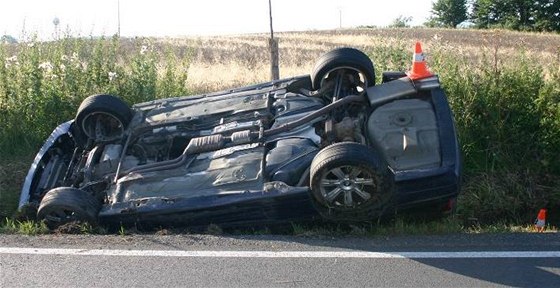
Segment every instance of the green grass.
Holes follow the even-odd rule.
[[[481,226],[472,226],[465,229],[465,233],[473,234],[484,233],[536,233],[535,227],[531,224],[521,225],[516,225],[508,223],[494,223],[496,224]],[[542,233],[558,233],[559,231],[558,227],[550,225],[547,225]]]
[[[0,223],[0,234],[10,234],[33,235],[37,235],[53,233],[66,234],[79,234],[86,235],[91,234],[104,235],[109,233],[105,228],[98,226],[93,226],[88,223],[68,223],[60,227],[53,231],[49,230],[45,223],[41,221],[27,220],[15,220],[11,217],[5,217]],[[123,226],[122,229],[118,231],[119,235],[128,235],[128,233]]]
[[[376,224],[323,224],[292,224],[292,234],[296,236],[307,236],[311,237],[320,236],[347,236],[368,237],[391,236],[424,235],[468,234],[489,233],[537,233],[532,224],[524,224],[498,223],[482,225],[478,224],[473,225],[467,224],[457,217],[451,217],[429,221],[415,221],[407,217],[398,217],[386,223]],[[558,228],[549,224],[544,231],[546,233],[553,233],[558,232]]]
[[[257,229],[246,228],[241,230],[223,230],[217,225],[210,225],[202,234],[219,235],[270,235],[278,233],[300,237],[341,237],[345,236],[362,237],[402,236],[421,235],[475,234],[488,233],[536,233],[532,224],[513,224],[505,222],[484,225],[480,224],[467,225],[455,216],[431,221],[415,221],[406,217],[398,217],[386,223],[348,224],[320,223],[293,223],[288,227],[261,227]],[[123,237],[140,233],[150,233],[150,231],[142,232],[122,226],[116,231],[110,232],[100,227],[93,227],[86,223],[76,223],[50,232],[43,222],[29,221],[17,221],[6,217],[0,224],[0,234],[39,235],[53,233],[90,235],[115,235]],[[160,235],[168,235],[190,233],[183,229],[160,229],[153,234]],[[559,233],[558,227],[547,225],[544,233]]]
[[[44,234],[49,232],[49,230],[43,222],[38,222],[30,220],[22,221],[17,221],[10,218],[5,218],[3,222],[0,225],[0,233],[11,234],[33,235]]]

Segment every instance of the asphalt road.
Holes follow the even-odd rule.
[[[27,287],[31,286],[74,287],[157,286],[161,287],[226,286],[292,287],[296,286],[345,287],[452,287],[493,286],[560,287],[560,234],[505,234],[501,235],[464,235],[374,238],[259,236],[158,235],[110,236],[97,236],[47,235],[35,237],[0,235],[0,287]]]

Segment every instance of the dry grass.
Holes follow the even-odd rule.
[[[479,61],[483,55],[494,57],[501,65],[514,64],[510,56],[517,53],[524,53],[529,58],[536,59],[545,67],[560,70],[560,67],[549,67],[560,63],[560,35],[516,32],[499,30],[481,31],[477,30],[431,29],[363,29],[278,33],[280,53],[280,69],[281,77],[285,77],[311,73],[316,58],[334,48],[344,46],[353,46],[371,52],[375,49],[401,47],[412,52],[412,46],[415,40],[422,41],[424,49],[430,57],[430,51],[443,50],[447,53],[469,58],[478,65],[487,65]],[[268,34],[254,34],[250,35],[220,36],[216,37],[168,38],[158,40],[181,47],[194,47],[196,52],[189,69],[188,88],[195,93],[201,93],[269,80]]]

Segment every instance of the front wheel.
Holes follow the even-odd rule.
[[[76,221],[83,222],[87,222],[91,224],[96,224],[98,213],[101,207],[100,201],[90,194],[82,190],[69,187],[60,187],[48,191],[43,198],[39,206],[37,214],[37,219],[45,221],[47,226],[51,229],[55,229],[60,226],[67,223]]]
[[[336,221],[368,221],[380,216],[387,206],[391,197],[389,185],[387,165],[370,147],[352,142],[335,143],[323,149],[316,155],[311,165],[311,191],[316,209],[325,219]]]

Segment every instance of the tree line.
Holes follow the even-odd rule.
[[[453,0],[437,0],[432,4],[431,17],[425,25],[431,27],[454,27],[466,21],[477,28],[491,28],[498,27],[516,30],[537,31],[553,31],[560,32],[560,0]]]

